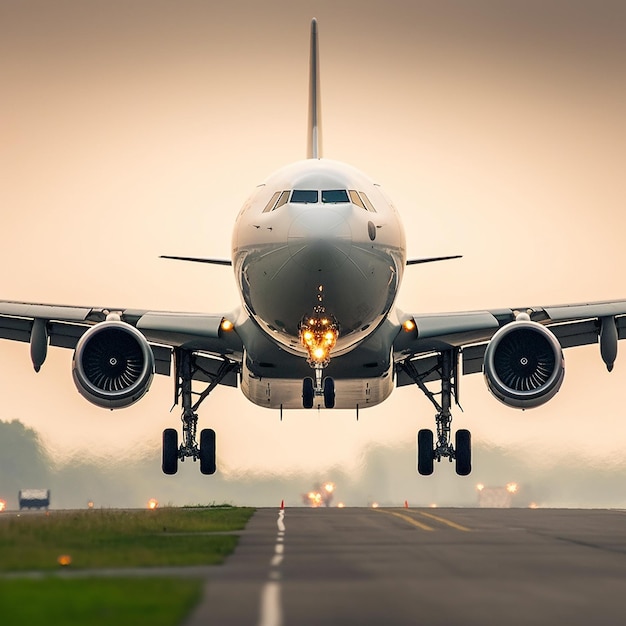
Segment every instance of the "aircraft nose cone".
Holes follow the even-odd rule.
[[[319,271],[335,269],[343,264],[350,255],[352,242],[352,235],[349,223],[338,211],[311,208],[295,218],[291,225],[288,236],[288,242],[291,258],[305,268]]]

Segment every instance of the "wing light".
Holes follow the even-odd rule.
[[[225,318],[224,318],[221,323],[220,327],[222,331],[229,332],[233,330],[234,328],[234,324],[229,320]]]
[[[416,326],[416,325],[413,319],[407,319],[402,325],[405,332],[411,332],[415,330]]]

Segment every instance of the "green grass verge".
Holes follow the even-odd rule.
[[[105,509],[74,512],[52,511],[44,515],[0,516],[0,572],[38,570],[48,571],[60,568],[56,559],[61,555],[70,555],[72,568],[108,568],[204,565],[221,563],[235,548],[239,537],[234,535],[210,533],[226,533],[244,528],[255,509],[227,507],[223,508],[168,508],[152,510],[124,511]]]
[[[0,591],[1,623],[13,626],[111,626],[172,626],[180,624],[200,599],[204,582],[200,579],[97,579],[91,578],[71,580],[49,578],[42,580],[0,580]]]

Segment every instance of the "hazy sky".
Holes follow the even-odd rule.
[[[0,299],[154,309],[225,312],[239,305],[231,270],[158,260],[158,254],[229,257],[231,229],[237,212],[255,186],[281,165],[305,157],[309,22],[319,19],[324,156],[353,164],[382,184],[404,217],[409,257],[463,253],[463,260],[407,269],[398,304],[413,313],[626,298],[624,233],[626,217],[626,4],[620,1],[357,1],[337,2],[100,0],[0,1],[0,205],[2,213]],[[362,412],[359,424],[351,412],[292,412],[280,424],[278,415],[248,403],[238,391],[221,387],[200,410],[201,425],[217,429],[219,464],[225,474],[322,470],[333,463],[355,470],[368,446],[406,444],[419,428],[433,426],[433,408],[417,389],[402,388],[381,406]],[[622,355],[608,376],[596,347],[567,351],[565,383],[559,395],[545,407],[524,413],[508,409],[491,397],[478,374],[460,381],[463,412],[456,410],[454,426],[471,428],[476,441],[525,449],[538,465],[570,454],[618,465],[626,449],[626,413],[620,399],[626,376],[626,357]],[[71,351],[52,350],[40,375],[33,374],[26,345],[3,342],[0,346],[1,419],[19,419],[38,430],[61,458],[76,452],[85,456],[126,455],[159,445],[163,427],[179,425],[179,410],[170,413],[174,381],[159,376],[144,401],[114,414],[91,406],[76,393],[71,378]]]

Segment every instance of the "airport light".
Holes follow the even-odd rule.
[[[155,510],[158,506],[158,502],[156,499],[152,498],[148,501],[148,509],[153,510]]]
[[[476,488],[478,492],[482,492],[485,488],[485,485],[481,483],[477,484]]]
[[[506,489],[508,493],[513,494],[517,493],[518,489],[518,487],[517,483],[511,482],[513,483],[509,483],[506,485]]]
[[[61,566],[66,567],[72,564],[72,559],[70,555],[64,554],[60,555],[57,559],[57,563]]]
[[[0,499],[0,512],[6,510],[6,501],[2,499]]]

